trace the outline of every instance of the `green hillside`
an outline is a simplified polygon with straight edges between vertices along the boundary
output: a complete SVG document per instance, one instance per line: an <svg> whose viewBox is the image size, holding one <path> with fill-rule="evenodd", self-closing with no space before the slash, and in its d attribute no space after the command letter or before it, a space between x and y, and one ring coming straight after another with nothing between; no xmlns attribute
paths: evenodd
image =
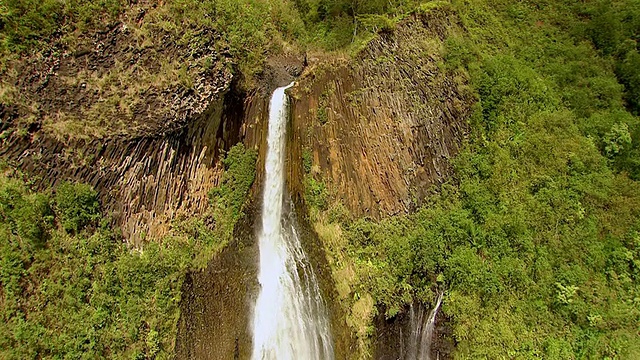
<svg viewBox="0 0 640 360"><path fill-rule="evenodd" d="M391 32L407 15L445 8L461 26L444 43L442 68L454 72L476 98L463 150L454 160L454 173L416 213L377 220L352 217L319 181L309 178L305 181L310 218L321 239L338 244L340 263L334 265L336 273L354 273L344 281L355 295L343 304L361 349L354 356L368 357L374 344L372 316L378 310L391 319L415 299L432 304L438 292L445 292L442 311L449 318L456 346L454 359L640 359L640 118L640 0L560 1L457 0L428 2L393 0L168 0L149 8L144 22L138 26L129 1L6 0L0 4L0 75L11 76L12 66L24 56L46 50L52 37L72 47L82 33L104 27L117 19L127 18L140 41L155 41L147 33L159 28L189 42L204 28L218 32L217 46L228 49L246 88L253 87L268 57L296 50L320 53L327 57L354 56L378 33ZM186 271L200 268L229 241L254 178L255 153L237 146L227 156L225 182L211 193L210 215L218 222L213 233L197 218L177 224L171 237L128 249L99 208L94 190L82 185L63 184L45 192L33 192L26 177L6 167L0 182L0 358L172 358L181 286ZM0 90L3 105L20 98L4 85Z"/></svg>
<svg viewBox="0 0 640 360"><path fill-rule="evenodd" d="M418 12L434 6L450 7L458 14L464 30L447 40L443 66L468 79L477 100L471 122L471 136L463 151L454 161L455 175L424 208L411 215L379 221L349 219L338 202L316 217L320 236L342 244L341 250L348 254L345 261L336 265L343 274L354 268L356 275L350 286L356 289L352 315L371 298L393 316L414 297L434 303L436 292L445 291L444 313L452 319L457 358L633 359L640 356L639 328L640 188L637 184L639 131L634 83L640 67L633 65L638 55L639 7L638 2L562 2L458 1L420 6ZM311 182L308 203L315 204L319 193ZM371 327L363 336L371 336Z"/></svg>

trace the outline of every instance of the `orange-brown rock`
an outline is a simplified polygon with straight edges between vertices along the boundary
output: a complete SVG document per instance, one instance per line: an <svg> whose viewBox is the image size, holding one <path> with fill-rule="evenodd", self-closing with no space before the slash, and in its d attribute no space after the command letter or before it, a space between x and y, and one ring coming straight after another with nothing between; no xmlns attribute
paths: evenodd
<svg viewBox="0 0 640 360"><path fill-rule="evenodd" d="M169 230L171 220L181 213L186 216L202 214L208 207L208 192L220 181L222 169L219 163L220 153L239 141L242 111L230 111L231 104L223 96L210 105L209 110L198 116L187 127L165 134L151 134L145 137L61 141L39 132L27 137L13 136L1 141L0 156L27 174L34 184L41 189L54 186L61 181L78 181L88 183L98 190L103 207L112 214L117 225L121 226L124 237L135 243L145 236L160 237Z"/></svg>
<svg viewBox="0 0 640 360"><path fill-rule="evenodd" d="M331 194L344 203L354 215L380 217L409 211L421 203L431 186L441 183L451 170L450 160L458 152L467 131L466 120L470 112L471 97L461 90L464 81L457 79L439 66L441 50L447 31L455 26L443 10L435 10L428 15L415 15L406 20L392 32L382 34L376 38L353 60L321 62L309 68L292 91L293 100L289 178L291 191L297 197L302 193L302 152L309 151L312 155L312 174L325 182Z"/></svg>

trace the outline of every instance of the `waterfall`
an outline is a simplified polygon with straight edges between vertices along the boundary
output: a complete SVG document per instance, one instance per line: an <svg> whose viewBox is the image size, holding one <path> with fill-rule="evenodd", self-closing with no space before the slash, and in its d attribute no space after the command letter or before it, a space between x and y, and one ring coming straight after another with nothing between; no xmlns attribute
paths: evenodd
<svg viewBox="0 0 640 360"><path fill-rule="evenodd" d="M430 360L431 341L435 324L436 316L442 301L443 293L440 293L437 298L436 304L427 317L425 317L425 310L423 306L419 306L417 311L413 305L410 306L410 316L411 334L409 335L409 339L407 351L405 354L405 360Z"/></svg>
<svg viewBox="0 0 640 360"><path fill-rule="evenodd" d="M285 135L288 112L288 98L284 91L293 84L275 90L270 103L265 174L262 216L262 228L259 237L259 272L258 279L261 287L254 310L253 327L253 347L252 360L316 360L333 359L333 350L326 310L315 275L302 248L296 228L295 217L291 210L285 211L284 182Z"/></svg>

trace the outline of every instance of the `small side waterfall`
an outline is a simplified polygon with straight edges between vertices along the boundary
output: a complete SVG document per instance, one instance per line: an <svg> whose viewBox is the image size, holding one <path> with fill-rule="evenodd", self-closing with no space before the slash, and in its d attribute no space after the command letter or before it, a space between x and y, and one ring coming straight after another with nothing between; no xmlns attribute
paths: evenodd
<svg viewBox="0 0 640 360"><path fill-rule="evenodd" d="M325 306L319 290L317 280L304 252L296 229L294 217L290 210L285 214L284 199L284 162L286 122L288 114L288 99L285 91L291 85L276 89L271 98L268 131L268 145L265 168L265 182L262 215L262 228L259 238L259 273L258 278L261 288L254 310L253 329L253 347L252 360L333 360L333 348Z"/></svg>
<svg viewBox="0 0 640 360"><path fill-rule="evenodd" d="M425 317L425 309L421 306L416 310L412 304L410 308L410 325L412 330L409 339L407 350L405 354L405 360L431 360L430 354L431 346L431 341L435 324L435 319L443 298L443 293L440 293L437 298L435 306L429 313L428 317Z"/></svg>

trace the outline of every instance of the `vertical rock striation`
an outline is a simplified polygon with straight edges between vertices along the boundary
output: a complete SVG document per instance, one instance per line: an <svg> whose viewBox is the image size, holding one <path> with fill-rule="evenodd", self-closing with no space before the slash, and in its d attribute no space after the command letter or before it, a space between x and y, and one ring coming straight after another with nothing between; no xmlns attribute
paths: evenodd
<svg viewBox="0 0 640 360"><path fill-rule="evenodd" d="M413 15L391 32L380 34L353 60L320 62L304 73L293 93L292 158L290 173L292 193L300 195L302 191L302 153L306 151L312 154L312 173L326 182L329 189L354 215L379 217L408 212L419 205L432 186L441 183L450 172L450 160L459 150L467 131L466 120L470 112L471 97L461 89L466 83L439 67L443 43L448 30L455 27L444 10L435 10L427 15Z"/></svg>
<svg viewBox="0 0 640 360"><path fill-rule="evenodd" d="M115 222L122 227L124 237L135 243L145 236L160 237L169 230L170 221L179 216L188 216L202 213L208 206L208 191L218 184L222 170L218 162L220 153L239 141L241 137L243 109L241 101L239 111L234 100L237 95L231 92L211 103L207 110L184 127L166 134L152 134L146 137L60 141L39 133L30 138L16 137L5 139L0 151L0 156L30 175L37 186L45 188L61 181L82 181L90 184L97 189L104 207L112 212Z"/></svg>

